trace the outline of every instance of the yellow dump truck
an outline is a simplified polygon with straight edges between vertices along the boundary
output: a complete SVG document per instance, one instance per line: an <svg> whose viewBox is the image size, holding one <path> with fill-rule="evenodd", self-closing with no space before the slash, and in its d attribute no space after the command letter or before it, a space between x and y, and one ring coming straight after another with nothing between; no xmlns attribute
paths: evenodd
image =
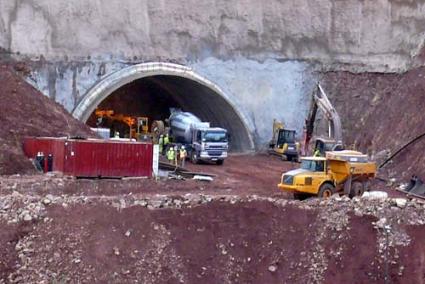
<svg viewBox="0 0 425 284"><path fill-rule="evenodd" d="M301 167L297 169L282 174L281 182L278 185L279 189L288 192L292 192L297 199L306 196L314 195L320 197L329 197L337 192L347 194L351 197L362 195L364 191L368 190L368 181L376 176L376 164L368 160L368 156L356 151L333 151L331 152L326 152L326 157L307 157L301 158Z"/></svg>

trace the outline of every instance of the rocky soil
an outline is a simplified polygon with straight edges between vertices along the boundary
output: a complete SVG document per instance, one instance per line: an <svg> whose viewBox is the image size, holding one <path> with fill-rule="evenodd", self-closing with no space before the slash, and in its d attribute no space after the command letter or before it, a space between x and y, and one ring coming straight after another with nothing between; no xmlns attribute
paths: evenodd
<svg viewBox="0 0 425 284"><path fill-rule="evenodd" d="M46 175L33 174L31 163L22 155L21 140L25 135L90 135L89 130L66 114L65 110L42 95L20 79L9 66L0 66L1 94L4 104L0 105L0 116L5 126L0 131L0 174L20 173L0 177L0 283L217 283L423 283L425 276L425 246L422 240L425 229L425 203L421 200L409 200L384 183L376 182L372 189L384 190L391 196L375 199L368 197L350 199L337 196L324 200L314 198L303 201L292 200L292 196L278 191L277 186L281 173L298 166L267 155L230 156L223 166L207 165L187 165L191 170L209 172L216 175L211 183L190 180L144 179L112 180L81 180L55 173ZM422 131L422 68L402 75L327 73L324 85L329 94L342 94L332 98L343 117L347 140L378 158L403 144L405 132L411 137ZM404 177L413 172L423 173L422 156L418 154L423 145L418 143L392 163L383 174L390 177ZM24 67L15 66L23 72Z"/></svg>
<svg viewBox="0 0 425 284"><path fill-rule="evenodd" d="M424 230L425 219L423 212L425 205L417 200L408 201L401 198L374 199L337 197L327 200L313 199L306 201L295 201L279 197L226 195L194 193L181 195L158 194L154 195L128 194L109 196L72 196L61 194L28 195L13 191L0 197L0 221L4 229L0 235L1 254L0 275L4 282L19 283L83 282L144 283L236 283L339 283L348 281L356 283L375 282L384 282L386 277L394 283L419 283L425 276L420 261L425 255L425 247L418 237Z"/></svg>
<svg viewBox="0 0 425 284"><path fill-rule="evenodd" d="M0 223L4 229L0 235L0 277L4 282L27 283L73 282L154 283L218 283L339 283L356 279L355 283L384 282L385 277L396 283L400 282L419 283L424 276L421 261L425 254L425 250L420 237L424 230L424 204L417 200L407 200L388 187L389 198L379 199L335 197L329 200L312 199L297 202L289 195L278 191L276 187L281 172L296 166L278 158L262 155L230 156L224 166L204 165L190 165L192 170L213 172L217 175L211 183L203 182L160 179L118 180L75 179L58 174L5 176L0 178ZM374 188L385 188L385 184L379 183Z"/></svg>
<svg viewBox="0 0 425 284"><path fill-rule="evenodd" d="M0 64L0 95L1 99L0 110L0 119L2 123L0 130L0 175L32 172L34 167L24 155L22 149L22 139L26 136L80 136L87 137L93 135L88 127L75 119L60 105L46 97L26 82L15 72L14 68L22 72L26 71L25 65L21 64L14 65L12 62L8 64Z"/></svg>

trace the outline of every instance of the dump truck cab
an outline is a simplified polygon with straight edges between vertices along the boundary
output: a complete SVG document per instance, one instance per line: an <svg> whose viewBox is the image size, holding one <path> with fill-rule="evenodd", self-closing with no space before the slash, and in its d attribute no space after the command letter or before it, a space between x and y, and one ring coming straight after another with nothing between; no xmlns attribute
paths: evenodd
<svg viewBox="0 0 425 284"><path fill-rule="evenodd" d="M361 195L367 188L367 182L376 175L376 164L369 161L366 155L356 151L332 151L326 153L326 157L307 157L301 158L301 164L299 169L293 170L282 174L281 182L278 185L279 189L288 192L294 193L294 196L305 195L313 195L321 197L330 197L333 193L342 192L352 196Z"/></svg>
<svg viewBox="0 0 425 284"><path fill-rule="evenodd" d="M295 170L290 171L283 174L281 182L278 186L282 190L294 193L303 194L308 194L315 195L318 193L317 188L319 188L324 182L333 180L331 176L326 170L327 166L326 158L322 157L302 157L301 160L300 168Z"/></svg>

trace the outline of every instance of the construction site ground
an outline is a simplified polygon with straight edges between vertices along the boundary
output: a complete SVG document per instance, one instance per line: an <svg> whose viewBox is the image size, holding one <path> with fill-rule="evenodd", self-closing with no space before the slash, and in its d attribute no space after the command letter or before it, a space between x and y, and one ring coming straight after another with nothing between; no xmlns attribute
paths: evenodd
<svg viewBox="0 0 425 284"><path fill-rule="evenodd" d="M297 164L281 161L277 156L259 155L231 155L224 166L187 164L191 170L213 173L217 176L210 182L189 180L115 179L78 179L57 174L18 175L0 177L0 211L2 231L0 235L0 278L7 282L25 283L83 282L197 283L202 280L211 283L317 283L321 282L334 283L356 279L354 283L383 282L386 276L395 283L402 282L418 283L425 275L421 261L425 249L419 237L423 232L425 217L423 213L425 205L416 200L404 203L392 198L373 200L359 198L351 200L346 197L336 197L326 200L314 198L304 201L294 201L291 195L278 191L276 184L282 172L294 168ZM390 194L396 196L395 191L387 188Z"/></svg>
<svg viewBox="0 0 425 284"><path fill-rule="evenodd" d="M1 66L0 71L0 85L3 102L0 106L0 117L3 123L0 134L0 283L345 283L425 283L425 246L422 238L425 232L425 206L422 200L406 199L385 182L377 181L372 185L372 190L385 190L390 197L377 199L340 197L336 196L326 200L315 198L299 201L276 189L282 172L299 166L265 154L229 156L223 166L186 164L190 170L215 174L213 182L188 180L148 179L77 179L59 174L36 174L32 165L22 152L22 138L29 135L44 136L57 136L92 135L87 127L74 119L61 107L37 91L16 74L16 70L24 72L26 66ZM371 152L376 153L404 143L398 136L385 132L388 139L372 143ZM417 163L414 168L398 169L395 164L389 165L393 172L404 173L404 178L415 172L423 172L424 167ZM345 81L337 77L355 76L347 74L338 74L327 83ZM347 124L348 137L352 136L356 129ZM347 104L358 96L339 98ZM377 130L364 127L362 131L374 134ZM380 121L389 127L395 119ZM413 156L423 157L410 151L403 159ZM372 122L374 112L367 112ZM357 88L344 84L353 92Z"/></svg>

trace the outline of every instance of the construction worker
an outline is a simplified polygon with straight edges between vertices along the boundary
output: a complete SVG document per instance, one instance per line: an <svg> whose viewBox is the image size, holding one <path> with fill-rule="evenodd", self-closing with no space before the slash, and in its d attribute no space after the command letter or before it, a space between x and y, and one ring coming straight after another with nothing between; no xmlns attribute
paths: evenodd
<svg viewBox="0 0 425 284"><path fill-rule="evenodd" d="M161 134L159 138L158 145L159 143L159 152L161 155L165 154L163 153L164 149L164 136Z"/></svg>
<svg viewBox="0 0 425 284"><path fill-rule="evenodd" d="M181 164L181 167L184 167L185 166L185 162L187 155L187 151L186 151L184 146L182 146L180 150L180 154L179 156Z"/></svg>
<svg viewBox="0 0 425 284"><path fill-rule="evenodd" d="M174 162L177 167L179 163L179 150L177 146L174 147L175 158Z"/></svg>
<svg viewBox="0 0 425 284"><path fill-rule="evenodd" d="M118 131L116 131L114 137L115 138L120 138L120 135Z"/></svg>
<svg viewBox="0 0 425 284"><path fill-rule="evenodd" d="M168 160L170 164L175 164L176 154L173 147L169 147L168 151L167 152L167 160Z"/></svg>
<svg viewBox="0 0 425 284"><path fill-rule="evenodd" d="M320 157L321 155L319 148L318 150L317 148L314 152L313 156L316 157Z"/></svg>
<svg viewBox="0 0 425 284"><path fill-rule="evenodd" d="M166 133L163 139L163 145L165 146L163 146L166 150L168 143L169 145L170 140L169 139L168 133L167 135Z"/></svg>

